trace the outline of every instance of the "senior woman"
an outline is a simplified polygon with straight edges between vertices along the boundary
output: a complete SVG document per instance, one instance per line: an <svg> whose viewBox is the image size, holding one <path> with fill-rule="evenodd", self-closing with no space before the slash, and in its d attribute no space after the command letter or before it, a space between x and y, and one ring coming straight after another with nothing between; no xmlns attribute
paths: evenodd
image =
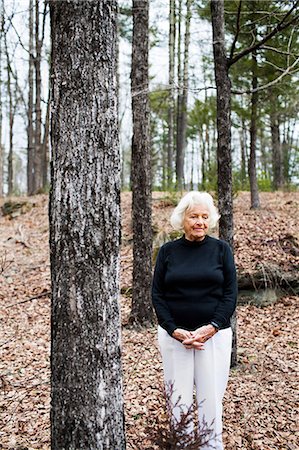
<svg viewBox="0 0 299 450"><path fill-rule="evenodd" d="M212 435L210 441L200 449L214 448L218 450L222 450L222 402L227 384L229 373L232 338L230 319L235 309L237 292L236 272L232 253L228 244L209 235L212 229L216 226L219 216L210 194L193 191L184 196L175 209L171 217L171 223L174 229L184 231L183 237L162 246L157 257L152 288L152 298L158 321L158 339L162 358L165 383L173 388L171 402L173 406L172 416L179 421L181 413L186 411L193 403L193 390L195 386L200 424L207 423Z"/></svg>

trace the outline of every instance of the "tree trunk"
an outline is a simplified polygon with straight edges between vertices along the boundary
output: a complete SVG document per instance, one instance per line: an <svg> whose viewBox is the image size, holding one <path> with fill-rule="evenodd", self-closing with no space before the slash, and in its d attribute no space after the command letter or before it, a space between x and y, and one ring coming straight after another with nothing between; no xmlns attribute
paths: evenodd
<svg viewBox="0 0 299 450"><path fill-rule="evenodd" d="M49 156L49 138L50 116L50 88L49 90L47 103L46 118L45 117L44 131L43 140L41 148L42 148L42 185L43 189L46 189L48 185L48 178ZM49 86L51 81L49 79Z"/></svg>
<svg viewBox="0 0 299 450"><path fill-rule="evenodd" d="M256 165L256 153L257 131L257 116L258 96L258 92L253 92L257 87L258 83L257 76L257 58L256 51L252 51L252 89L253 91L251 97L251 112L250 135L250 148L249 171L250 188L251 198L251 209L258 209L260 206L258 186L257 180ZM256 38L256 26L253 32ZM254 2L252 6L254 7Z"/></svg>
<svg viewBox="0 0 299 450"><path fill-rule="evenodd" d="M4 42L6 58L7 68L7 90L9 105L9 142L8 165L8 194L9 196L13 194L13 133L14 119L13 98L11 78L11 63L9 54L8 49L7 40L7 36L5 33L4 38Z"/></svg>
<svg viewBox="0 0 299 450"><path fill-rule="evenodd" d="M212 0L211 5L213 33L213 46L214 56L215 76L217 92L217 122L218 140L217 151L218 173L218 196L220 217L220 238L226 240L233 249L233 207L232 184L231 136L231 85L228 73L228 68L224 42L225 42L224 29L224 4L223 0Z"/></svg>
<svg viewBox="0 0 299 450"><path fill-rule="evenodd" d="M241 179L242 187L244 190L246 183L246 179L247 169L246 171L247 163L246 165L247 158L246 137L246 129L245 120L246 119L242 118L242 127L240 131L240 137L241 157Z"/></svg>
<svg viewBox="0 0 299 450"><path fill-rule="evenodd" d="M283 167L282 152L280 140L279 123L279 117L276 111L275 97L271 92L272 103L272 107L270 113L271 140L272 144L272 155L273 177L273 188L276 190L282 188L284 183L283 176Z"/></svg>
<svg viewBox="0 0 299 450"><path fill-rule="evenodd" d="M175 78L174 72L175 68L175 14L176 3L175 0L170 0L169 21L169 96L168 119L168 126L167 167L167 184L169 191L173 186L173 168L174 146L174 128L175 106L175 90L174 86Z"/></svg>
<svg viewBox="0 0 299 450"><path fill-rule="evenodd" d="M28 195L32 195L34 192L34 141L33 118L33 71L34 67L33 44L33 0L29 0L29 57L28 80L28 99L27 122L27 191Z"/></svg>
<svg viewBox="0 0 299 450"><path fill-rule="evenodd" d="M220 238L226 240L233 250L233 206L232 183L231 139L231 85L228 73L228 67L225 46L224 21L224 0L211 0L211 10L213 34L213 44L215 75L217 94L217 122L218 140L217 151L218 173L218 203L220 215L219 232ZM237 362L237 345L236 322L236 313L232 317L233 343L231 362L232 366L235 366Z"/></svg>
<svg viewBox="0 0 299 450"><path fill-rule="evenodd" d="M191 6L191 0L186 0L186 9L187 7L185 26L184 49L184 63L182 85L180 89L180 94L178 97L178 99L177 142L176 140L177 145L176 150L177 151L176 158L176 171L177 185L179 189L183 189L184 185L184 165L186 141L187 115L188 84L189 51L190 37Z"/></svg>
<svg viewBox="0 0 299 450"><path fill-rule="evenodd" d="M116 26L117 4L115 0L104 0L100 2L75 0L71 1L50 0L52 44L52 92L51 131L53 158L51 165L50 222L50 244L52 289L51 398L52 449L87 450L98 450L125 449L120 352L119 281L120 207L120 170L116 75L117 60L116 43Z"/></svg>
<svg viewBox="0 0 299 450"><path fill-rule="evenodd" d="M4 159L4 147L2 144L2 134L3 108L2 95L0 95L0 198L4 196L4 165L3 167ZM1 9L1 14L0 21L1 19L0 27L1 25L0 42L0 87L2 93L2 86L3 82L2 75L2 59L3 51L2 43L3 45L4 23L4 6L2 1L0 5Z"/></svg>
<svg viewBox="0 0 299 450"><path fill-rule="evenodd" d="M39 0L35 0L35 45L36 49L35 62L35 122L34 145L35 149L34 154L34 192L36 193L40 191L42 187L42 157L41 134L41 41L39 37Z"/></svg>
<svg viewBox="0 0 299 450"><path fill-rule="evenodd" d="M133 29L131 83L133 126L132 151L131 174L132 200L133 244L133 287L132 308L129 322L141 325L149 324L153 322L154 317L151 298L152 260L152 235L151 212L151 160L150 137L150 123L148 89L148 60L149 38L148 34L149 14L149 0L133 0Z"/></svg>

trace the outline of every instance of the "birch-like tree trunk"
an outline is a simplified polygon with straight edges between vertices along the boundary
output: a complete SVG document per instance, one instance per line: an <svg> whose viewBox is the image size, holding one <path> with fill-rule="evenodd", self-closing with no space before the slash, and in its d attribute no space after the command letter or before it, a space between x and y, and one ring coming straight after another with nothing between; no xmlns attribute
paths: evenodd
<svg viewBox="0 0 299 450"><path fill-rule="evenodd" d="M227 241L233 250L233 204L232 181L231 135L231 85L228 73L228 63L226 55L224 27L224 0L211 0L211 10L213 34L213 45L215 76L217 92L217 130L218 134L217 147L218 183L218 204L220 215L219 230L220 238ZM237 345L236 322L236 314L232 316L233 344L231 359L232 366L235 366L237 362Z"/></svg>
<svg viewBox="0 0 299 450"><path fill-rule="evenodd" d="M51 133L53 156L51 167L52 183L50 197L50 242L52 297L51 391L52 399L51 419L52 433L52 449L91 450L125 450L120 348L119 285L120 197L120 170L116 73L117 68L116 29L117 4L115 0L104 0L100 2L75 0L69 1L50 0L52 44L52 96Z"/></svg>
<svg viewBox="0 0 299 450"><path fill-rule="evenodd" d="M154 317L151 299L152 260L152 234L151 211L151 160L150 137L150 123L148 89L148 63L149 41L148 33L149 19L149 0L133 0L133 28L131 81L133 129L131 170L132 204L133 242L133 287L132 308L130 318L130 323L146 325L153 322Z"/></svg>
<svg viewBox="0 0 299 450"><path fill-rule="evenodd" d="M28 195L32 195L34 192L34 140L33 117L33 86L34 82L33 77L34 61L33 50L33 0L29 0L29 47L28 88L28 98L27 121L27 191Z"/></svg>

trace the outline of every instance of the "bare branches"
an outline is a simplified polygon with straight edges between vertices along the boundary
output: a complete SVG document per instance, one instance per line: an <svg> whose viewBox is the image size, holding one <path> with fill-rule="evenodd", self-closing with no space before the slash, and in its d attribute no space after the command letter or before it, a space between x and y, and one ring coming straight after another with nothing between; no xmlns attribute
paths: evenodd
<svg viewBox="0 0 299 450"><path fill-rule="evenodd" d="M51 295L51 291L46 291L39 294L37 295L21 301L11 304L6 306L6 308L10 308L14 306L28 302L33 300L43 298L41 297L46 297Z"/></svg>
<svg viewBox="0 0 299 450"><path fill-rule="evenodd" d="M270 46L262 46L261 45L260 50L268 50L273 52L276 53L283 55L288 56L298 57L299 55L294 53L292 53L288 51L284 51L274 47Z"/></svg>
<svg viewBox="0 0 299 450"><path fill-rule="evenodd" d="M245 56L260 48L264 44L273 37L279 32L284 30L291 25L298 22L299 18L299 14L298 14L287 22L285 21L299 5L299 0L297 0L293 7L288 11L280 22L274 27L272 31L267 34L263 39L247 48L242 51L234 57L230 57L228 60L228 67L229 67Z"/></svg>
<svg viewBox="0 0 299 450"><path fill-rule="evenodd" d="M266 89L278 83L281 79L287 75L294 73L295 71L292 71L297 65L299 62L299 57L298 57L291 66L290 66L278 77L270 82L264 85L260 86L255 89L251 90L241 91L232 90L232 93L235 94L251 94L251 93ZM298 70L299 70L298 68L296 71Z"/></svg>
<svg viewBox="0 0 299 450"><path fill-rule="evenodd" d="M235 46L237 42L240 30L240 21L242 5L242 0L239 0L238 10L237 15L237 27L236 32L233 43L232 44L230 54L230 61L233 57L234 51L235 50Z"/></svg>

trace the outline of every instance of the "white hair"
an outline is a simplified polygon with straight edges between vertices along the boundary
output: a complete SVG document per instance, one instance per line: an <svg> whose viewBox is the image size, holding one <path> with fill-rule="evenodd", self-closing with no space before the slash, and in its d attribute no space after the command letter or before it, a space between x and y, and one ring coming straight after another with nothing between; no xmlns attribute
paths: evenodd
<svg viewBox="0 0 299 450"><path fill-rule="evenodd" d="M184 195L174 210L170 218L170 222L173 228L179 231L183 230L183 224L185 213L188 209L192 208L195 205L202 205L206 206L209 212L209 229L213 229L215 228L220 217L217 209L214 204L212 196L205 192L191 191L185 195Z"/></svg>

